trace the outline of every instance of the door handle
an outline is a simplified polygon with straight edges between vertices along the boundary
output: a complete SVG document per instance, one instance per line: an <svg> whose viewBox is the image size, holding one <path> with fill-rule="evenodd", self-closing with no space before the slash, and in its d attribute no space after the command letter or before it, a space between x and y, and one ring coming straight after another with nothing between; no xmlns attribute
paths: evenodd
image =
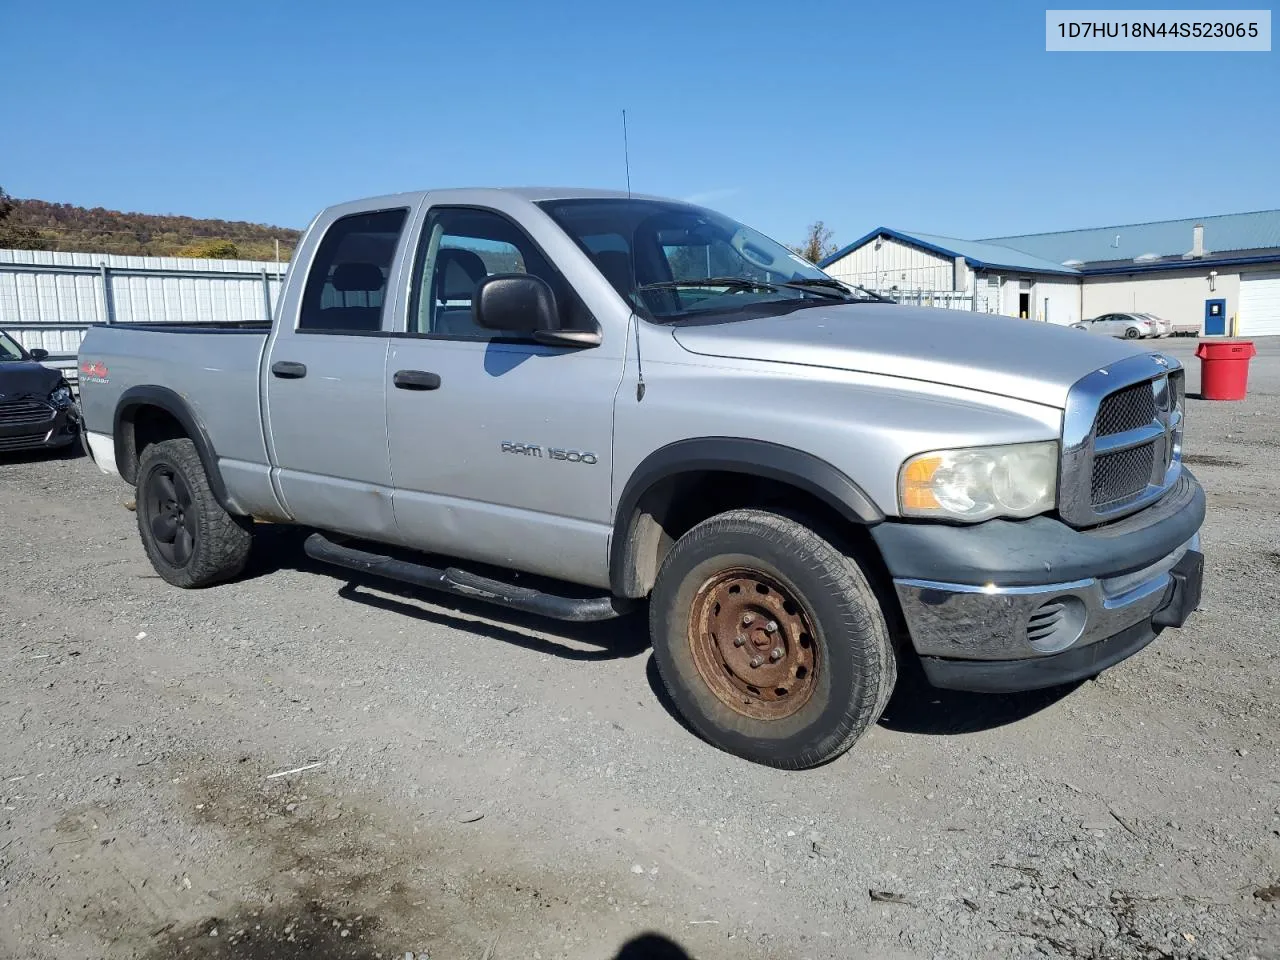
<svg viewBox="0 0 1280 960"><path fill-rule="evenodd" d="M299 379L305 377L307 372L306 365L298 362L284 361L277 361L271 365L271 371L274 376L285 379Z"/></svg>
<svg viewBox="0 0 1280 960"><path fill-rule="evenodd" d="M441 385L441 379L438 374L417 370L398 370L393 376L393 383L395 387L400 389L424 391L438 389Z"/></svg>

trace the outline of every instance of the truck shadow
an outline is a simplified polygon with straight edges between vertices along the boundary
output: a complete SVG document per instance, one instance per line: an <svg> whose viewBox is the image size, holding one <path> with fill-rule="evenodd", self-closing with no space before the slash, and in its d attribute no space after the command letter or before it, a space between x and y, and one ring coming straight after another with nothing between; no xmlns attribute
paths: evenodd
<svg viewBox="0 0 1280 960"><path fill-rule="evenodd" d="M256 530L251 558L242 576L250 580L285 568L311 573L343 582L337 591L339 598L383 611L509 643L534 652L576 661L595 661L639 656L649 646L647 623L642 611L610 621L575 623L553 620L479 601L414 587L374 576L366 576L310 559L303 550L303 543L311 531L301 527L262 524Z"/></svg>
<svg viewBox="0 0 1280 960"><path fill-rule="evenodd" d="M1079 687L1083 681L1045 689L1006 694L976 693L937 688L930 684L916 658L909 655L900 659L898 682L893 695L880 720L880 726L896 732L943 736L977 732L1017 723L1057 703Z"/></svg>
<svg viewBox="0 0 1280 960"><path fill-rule="evenodd" d="M894 693L879 722L880 727L896 732L938 736L946 736L977 732L1017 723L1047 708L1067 696L1082 683L1014 694L989 694L944 690L930 685L916 659L907 656L900 665L900 674ZM668 695L652 655L646 665L646 678L653 694L666 711L688 732L697 735L679 713Z"/></svg>
<svg viewBox="0 0 1280 960"><path fill-rule="evenodd" d="M256 530L253 554L243 576L250 579L284 569L294 569L328 577L343 582L337 591L340 598L391 613L505 642L538 653L574 661L596 661L636 657L650 648L645 610L613 620L593 623L562 622L373 577L365 577L312 560L301 549L310 529L290 526L262 525ZM916 658L909 655L900 659L898 684L879 725L896 732L943 736L975 732L1017 723L1060 701L1081 684L1010 694L983 694L939 689L929 684ZM677 722L689 729L667 695L651 656L645 674L656 698Z"/></svg>
<svg viewBox="0 0 1280 960"><path fill-rule="evenodd" d="M634 613L614 620L592 623L561 622L502 608L480 601L473 601L371 578L349 577L344 570L342 577L348 581L337 591L341 598L374 608L505 642L524 649L573 661L592 661L628 658L642 654L649 644L645 618ZM431 608L418 606L416 602L429 603Z"/></svg>

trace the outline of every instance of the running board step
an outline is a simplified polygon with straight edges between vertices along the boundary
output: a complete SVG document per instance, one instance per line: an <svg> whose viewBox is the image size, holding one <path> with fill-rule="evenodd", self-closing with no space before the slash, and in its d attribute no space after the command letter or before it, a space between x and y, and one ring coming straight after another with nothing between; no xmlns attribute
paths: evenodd
<svg viewBox="0 0 1280 960"><path fill-rule="evenodd" d="M606 620L618 617L634 609L634 601L609 595L586 598L564 597L480 576L452 567L442 569L361 550L333 542L320 533L312 533L304 543L305 554L317 561L429 589L485 601L509 608L564 621L581 622Z"/></svg>

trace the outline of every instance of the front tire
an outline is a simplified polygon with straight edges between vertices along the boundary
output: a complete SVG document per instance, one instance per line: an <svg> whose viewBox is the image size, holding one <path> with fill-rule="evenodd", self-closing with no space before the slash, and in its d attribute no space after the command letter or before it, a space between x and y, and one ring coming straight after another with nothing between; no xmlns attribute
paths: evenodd
<svg viewBox="0 0 1280 960"><path fill-rule="evenodd" d="M156 572L170 584L184 588L205 587L234 577L242 571L248 558L252 539L252 518L232 516L220 505L213 494L197 450L189 438L159 442L146 447L139 461L136 488L136 517L143 546Z"/></svg>
<svg viewBox="0 0 1280 960"><path fill-rule="evenodd" d="M880 717L892 691L898 673L886 619L863 572L853 560L805 525L789 518L758 510L733 510L698 524L676 543L664 561L651 597L650 628L657 667L670 698L694 731L715 746L755 763L800 770L824 763L846 751Z"/></svg>

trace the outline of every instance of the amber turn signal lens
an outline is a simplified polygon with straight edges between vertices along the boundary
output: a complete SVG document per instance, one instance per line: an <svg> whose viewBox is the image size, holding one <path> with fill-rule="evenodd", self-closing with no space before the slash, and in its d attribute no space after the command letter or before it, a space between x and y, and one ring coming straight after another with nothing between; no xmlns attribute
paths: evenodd
<svg viewBox="0 0 1280 960"><path fill-rule="evenodd" d="M902 506L909 510L938 510L940 506L932 487L933 476L942 464L942 458L937 456L927 456L918 458L909 462L902 474Z"/></svg>

